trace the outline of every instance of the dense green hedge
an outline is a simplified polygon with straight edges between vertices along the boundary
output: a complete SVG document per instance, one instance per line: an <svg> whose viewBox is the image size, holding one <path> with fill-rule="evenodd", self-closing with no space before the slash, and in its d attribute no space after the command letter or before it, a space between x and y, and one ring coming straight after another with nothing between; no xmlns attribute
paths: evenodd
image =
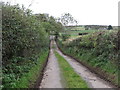
<svg viewBox="0 0 120 90"><path fill-rule="evenodd" d="M16 82L19 82L23 76L28 75L26 74L30 73L32 67L36 67L34 66L38 65L38 58L40 58L43 56L43 52L48 52L49 48L49 36L50 32L57 32L61 30L62 28L62 24L56 21L54 17L48 15L42 14L32 14L32 11L28 9L26 9L22 6L21 8L19 5L11 5L2 3L2 44L2 53L3 59L2 57L3 73L3 87L7 88L8 87L16 87ZM29 84L31 81L26 84L27 85L29 85ZM48 56L46 55L47 56L43 58L45 58ZM26 86L28 87L30 86Z"/></svg>
<svg viewBox="0 0 120 90"><path fill-rule="evenodd" d="M102 69L103 70L108 73L110 73L108 74L114 77L112 78L115 83L119 82L118 81L118 37L117 32L98 32L96 33L95 33L84 36L69 43L62 43L62 41L59 41L59 44L58 44L61 49L62 49L64 53L68 54L82 61L83 62L87 63L91 66Z"/></svg>
<svg viewBox="0 0 120 90"><path fill-rule="evenodd" d="M19 56L24 57L32 56L31 55L39 53L41 49L41 47L48 47L48 35L45 31L43 26L41 25L40 20L39 22L33 14L29 11L31 10L24 10L24 8L21 9L18 5L14 6L8 5L3 5L2 10L2 27L3 39L2 37L3 43L3 64L6 64L10 61L7 61L13 57L13 56L15 57Z"/></svg>

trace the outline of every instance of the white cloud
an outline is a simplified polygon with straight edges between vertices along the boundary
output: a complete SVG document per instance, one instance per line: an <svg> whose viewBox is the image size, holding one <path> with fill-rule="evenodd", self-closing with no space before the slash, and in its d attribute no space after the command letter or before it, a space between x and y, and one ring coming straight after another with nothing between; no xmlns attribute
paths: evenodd
<svg viewBox="0 0 120 90"><path fill-rule="evenodd" d="M95 24L104 25L118 25L118 1L120 0L33 0L33 3L31 7L29 8L31 9L35 12L33 13L49 13L49 14L54 16L56 17L60 17L62 13L68 12L74 16L72 17L74 17L80 22L78 23L83 25L86 24L92 24L97 25ZM26 8L27 7L28 7L32 0L3 0L6 1L11 1L9 2L16 4L14 3L24 4Z"/></svg>

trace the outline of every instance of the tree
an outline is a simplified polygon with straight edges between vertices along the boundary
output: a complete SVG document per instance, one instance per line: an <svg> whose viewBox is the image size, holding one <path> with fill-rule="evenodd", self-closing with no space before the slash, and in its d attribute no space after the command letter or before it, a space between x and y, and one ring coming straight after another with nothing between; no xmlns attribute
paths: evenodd
<svg viewBox="0 0 120 90"><path fill-rule="evenodd" d="M75 24L73 23L77 24L77 20L74 19L70 13L65 13L65 14L60 17L62 18L57 19L65 26L67 26L69 24Z"/></svg>
<svg viewBox="0 0 120 90"><path fill-rule="evenodd" d="M108 30L114 29L113 28L110 24L108 27Z"/></svg>
<svg viewBox="0 0 120 90"><path fill-rule="evenodd" d="M58 21L57 21L55 17L51 16L48 15L50 14L37 14L35 15L37 19L38 20L39 20L44 28L45 30L48 34L59 33L63 28L62 24Z"/></svg>
<svg viewBox="0 0 120 90"><path fill-rule="evenodd" d="M47 22L49 19L49 15L47 14L35 14L35 15L39 21L40 20L42 22Z"/></svg>

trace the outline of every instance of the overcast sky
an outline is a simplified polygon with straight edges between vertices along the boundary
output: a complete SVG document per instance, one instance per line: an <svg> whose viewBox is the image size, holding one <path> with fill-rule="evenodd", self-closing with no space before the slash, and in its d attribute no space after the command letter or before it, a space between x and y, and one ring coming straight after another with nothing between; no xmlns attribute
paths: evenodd
<svg viewBox="0 0 120 90"><path fill-rule="evenodd" d="M112 25L117 26L118 24L118 3L120 0L3 0L1 1L8 2L6 1L13 3L11 4L15 4L19 3L20 5L23 4L27 8L31 2L33 3L29 9L30 9L34 12L32 13L47 13L51 15L56 17L60 17L62 15L60 14L66 13L70 13L79 23L79 25Z"/></svg>

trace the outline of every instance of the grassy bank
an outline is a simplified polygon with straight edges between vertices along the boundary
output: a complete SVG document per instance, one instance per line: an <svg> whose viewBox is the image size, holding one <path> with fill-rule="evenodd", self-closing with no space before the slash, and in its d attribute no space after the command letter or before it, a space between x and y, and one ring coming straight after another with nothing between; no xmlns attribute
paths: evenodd
<svg viewBox="0 0 120 90"><path fill-rule="evenodd" d="M61 70L64 78L66 82L66 88L88 88L88 87L85 81L78 75L68 63L65 59L56 52L55 53L55 54L58 60L60 67Z"/></svg>
<svg viewBox="0 0 120 90"><path fill-rule="evenodd" d="M85 63L94 68L99 69L104 72L100 74L103 74L103 76L106 72L106 78L112 82L117 85L118 83L118 60L117 56L118 58L117 43L117 32L97 32L92 34L91 34L81 37L78 39L74 40L71 42L67 43L63 43L63 41L58 40L58 44L62 51L67 54ZM98 72L99 74L99 71Z"/></svg>
<svg viewBox="0 0 120 90"><path fill-rule="evenodd" d="M16 73L14 72L11 72L11 75L10 73L8 77L8 74L4 74L3 83L5 83L3 87L4 88L31 88L29 87L33 88L36 82L36 81L41 74L42 74L42 70L47 60L48 54L48 50L46 50L44 51L43 52L39 54L39 56L36 60L31 62L30 60L27 60L27 62L24 62L24 65L21 64L21 65L12 67L13 71L14 71L14 68L18 73L18 74L14 74ZM29 65L25 63L28 63L29 61ZM19 73L20 74L19 77L18 76Z"/></svg>
<svg viewBox="0 0 120 90"><path fill-rule="evenodd" d="M37 63L35 63L37 64L33 66L28 73L27 73L22 77L21 78L17 83L16 81L16 85L15 88L28 88L32 86L33 88L33 84L34 85L36 80L38 79L39 75L40 75L42 74L42 70L47 59L48 53L48 51L47 51L43 53L42 53L38 59Z"/></svg>

